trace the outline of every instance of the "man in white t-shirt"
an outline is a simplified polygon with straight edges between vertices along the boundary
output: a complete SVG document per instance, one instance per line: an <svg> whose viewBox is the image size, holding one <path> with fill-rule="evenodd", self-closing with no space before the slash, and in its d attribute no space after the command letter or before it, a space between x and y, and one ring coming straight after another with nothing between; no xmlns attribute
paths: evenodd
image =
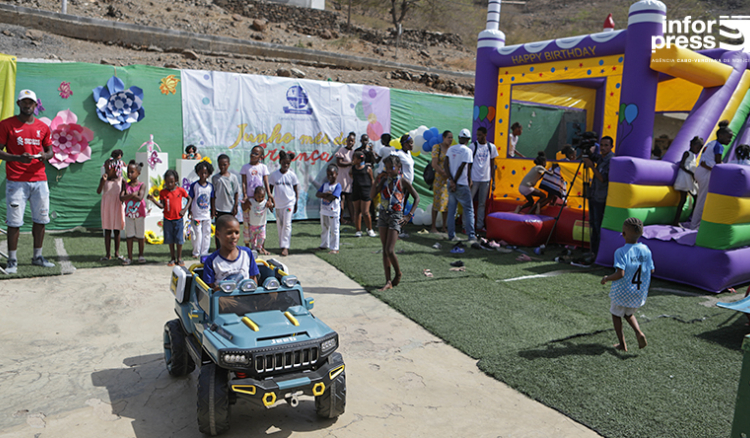
<svg viewBox="0 0 750 438"><path fill-rule="evenodd" d="M473 154L472 172L471 177L473 184L471 190L472 199L476 204L476 230L480 230L484 229L485 210L490 188L494 191L494 180L496 168L495 159L498 155L497 149L494 144L487 141L487 130L483 127L479 127L476 132L477 141L468 144Z"/></svg>
<svg viewBox="0 0 750 438"><path fill-rule="evenodd" d="M459 143L449 148L446 154L445 169L449 176L449 197L447 223L449 241L459 240L455 234L455 218L458 202L463 206L463 223L470 242L475 242L474 221L474 216L471 193L472 181L471 177L473 157L472 151L466 145L470 139L470 130L462 129L459 134Z"/></svg>

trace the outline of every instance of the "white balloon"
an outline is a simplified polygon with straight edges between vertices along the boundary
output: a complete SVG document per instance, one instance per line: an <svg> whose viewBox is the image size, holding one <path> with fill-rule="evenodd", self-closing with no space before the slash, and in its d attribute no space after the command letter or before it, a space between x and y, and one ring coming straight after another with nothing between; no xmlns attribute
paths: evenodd
<svg viewBox="0 0 750 438"><path fill-rule="evenodd" d="M423 224L427 226L431 225L432 222L431 217L431 211L432 210L428 209L422 211L422 220Z"/></svg>
<svg viewBox="0 0 750 438"><path fill-rule="evenodd" d="M419 214L417 211L413 217L412 222L415 225L420 225L418 226L424 225L422 218Z"/></svg>
<svg viewBox="0 0 750 438"><path fill-rule="evenodd" d="M427 126L421 125L416 130L417 135L422 136L424 132L428 130L429 129Z"/></svg>
<svg viewBox="0 0 750 438"><path fill-rule="evenodd" d="M424 210L420 208L416 208L414 211L414 221L419 225L425 225L424 218Z"/></svg>
<svg viewBox="0 0 750 438"><path fill-rule="evenodd" d="M414 144L414 146L413 146L415 150L420 150L426 141L423 136L413 136Z"/></svg>

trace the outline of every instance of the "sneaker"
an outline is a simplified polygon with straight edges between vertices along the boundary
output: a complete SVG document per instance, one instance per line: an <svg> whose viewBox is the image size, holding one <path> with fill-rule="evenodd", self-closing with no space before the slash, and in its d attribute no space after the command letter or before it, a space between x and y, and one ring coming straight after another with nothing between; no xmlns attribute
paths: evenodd
<svg viewBox="0 0 750 438"><path fill-rule="evenodd" d="M398 237L401 239L405 239L409 238L409 234L404 232L400 233Z"/></svg>
<svg viewBox="0 0 750 438"><path fill-rule="evenodd" d="M377 237L377 234L371 229L370 228L367 232L368 236L371 237Z"/></svg>
<svg viewBox="0 0 750 438"><path fill-rule="evenodd" d="M354 236L357 237L362 237L362 235L363 235L361 231L356 231Z"/></svg>
<svg viewBox="0 0 750 438"><path fill-rule="evenodd" d="M449 241L454 242L460 242L462 241L459 237L454 235L453 237L448 239Z"/></svg>
<svg viewBox="0 0 750 438"><path fill-rule="evenodd" d="M55 264L47 260L42 256L37 256L39 257L32 258L32 264L38 266L44 267L46 268L50 268L55 266Z"/></svg>
<svg viewBox="0 0 750 438"><path fill-rule="evenodd" d="M8 259L7 261L7 265L5 269L5 271L9 274L16 274L17 272L17 259Z"/></svg>

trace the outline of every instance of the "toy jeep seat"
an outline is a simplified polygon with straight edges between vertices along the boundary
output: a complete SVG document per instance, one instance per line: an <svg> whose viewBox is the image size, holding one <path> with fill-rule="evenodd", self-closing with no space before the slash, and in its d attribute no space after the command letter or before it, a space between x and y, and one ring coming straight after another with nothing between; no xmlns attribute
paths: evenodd
<svg viewBox="0 0 750 438"><path fill-rule="evenodd" d="M260 273L258 284L262 286L267 278L276 277L280 282L284 275L288 275L288 268L282 263L274 259L265 260L255 259ZM192 280L191 272L197 276L202 278L203 269L203 264L194 264L188 269L179 266L174 268L172 272L184 272L184 283L177 284L177 277L183 277L181 274L173 274L173 291L177 297L176 287L182 291L189 291ZM182 293L177 300L180 302L184 302Z"/></svg>

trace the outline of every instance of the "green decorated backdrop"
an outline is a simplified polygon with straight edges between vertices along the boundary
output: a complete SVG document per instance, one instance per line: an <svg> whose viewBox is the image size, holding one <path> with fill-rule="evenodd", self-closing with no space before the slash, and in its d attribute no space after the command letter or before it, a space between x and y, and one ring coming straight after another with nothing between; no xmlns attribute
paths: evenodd
<svg viewBox="0 0 750 438"><path fill-rule="evenodd" d="M51 221L47 229L69 229L79 226L100 228L100 196L96 192L102 164L114 149L123 149L125 162L135 158L136 150L154 134L154 140L164 152L169 152L169 166L174 169L175 159L181 157L182 142L181 90L178 82L173 93L162 86L162 80L170 75L180 79L180 71L139 65L120 67L80 63L32 63L18 62L16 90L33 89L44 108L39 117L54 118L59 111L69 109L78 116L78 124L91 129L95 136L90 145L92 151L91 160L83 163L71 164L67 169L59 170L48 164L46 170L50 188L50 207ZM121 79L126 89L132 86L140 87L144 94L143 104L145 118L124 131L118 130L98 118L92 90L99 86L106 86L107 80L114 75ZM0 221L5 221L5 165L0 169ZM63 81L69 82L72 94L65 100L58 89ZM30 211L27 207L23 230L30 230L31 222Z"/></svg>
<svg viewBox="0 0 750 438"><path fill-rule="evenodd" d="M403 90L391 89L391 128L394 138L410 131L422 125L438 128L441 133L447 129L453 132L455 141L457 141L459 131L464 128L472 130L473 98L432 94ZM420 207L424 209L432 202L433 194L424 182L422 176L425 167L431 159L431 154L415 146L415 150L420 149L420 154L415 159L415 176L414 185L421 197Z"/></svg>
<svg viewBox="0 0 750 438"><path fill-rule="evenodd" d="M53 119L59 111L70 109L79 118L77 123L94 131L94 138L90 145L92 152L91 160L81 163L71 164L67 169L59 170L48 164L47 173L50 189L50 230L71 229L79 226L100 228L100 195L96 194L101 166L114 149L123 149L125 162L135 158L136 152L151 134L163 152L169 153L169 168L175 168L175 161L183 152L181 75L180 71L139 65L119 67L80 63L36 63L18 62L16 90L33 89L45 109L37 116ZM471 129L473 98L431 94L393 89L390 91L391 119L391 132L395 138L420 126L435 127L440 131L450 130L456 134L462 128ZM140 87L144 94L143 104L145 118L121 132L98 118L92 89L105 85L113 74L122 80L126 89L132 86ZM431 154L418 147L420 153L415 159L415 185L422 198L421 207L426 208L432 201L432 193L424 183L421 176ZM5 204L5 166L0 166L0 206ZM68 98L63 98L59 89L62 82L69 82L72 93ZM27 208L23 230L29 232L31 225L30 212ZM169 89L165 86L164 81L171 74L174 78ZM5 208L0 208L0 222L5 220Z"/></svg>

